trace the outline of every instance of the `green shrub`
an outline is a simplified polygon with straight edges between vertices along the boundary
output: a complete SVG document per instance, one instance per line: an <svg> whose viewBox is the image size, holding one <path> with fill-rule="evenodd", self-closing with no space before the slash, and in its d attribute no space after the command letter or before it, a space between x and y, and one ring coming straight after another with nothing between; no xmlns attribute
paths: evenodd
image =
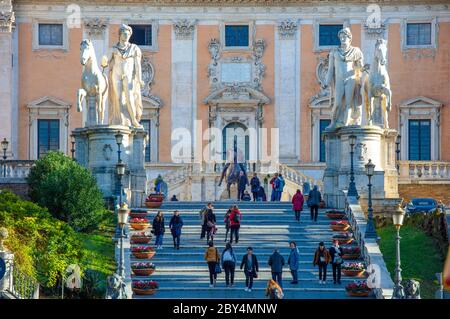
<svg viewBox="0 0 450 319"><path fill-rule="evenodd" d="M47 207L50 213L55 217L68 223L77 231L90 232L96 229L101 221L105 212L102 194L98 187L95 179L88 170L60 152L49 152L45 157L36 161L35 165L31 170L28 178L28 182L30 186L30 196L33 201L44 207Z"/></svg>

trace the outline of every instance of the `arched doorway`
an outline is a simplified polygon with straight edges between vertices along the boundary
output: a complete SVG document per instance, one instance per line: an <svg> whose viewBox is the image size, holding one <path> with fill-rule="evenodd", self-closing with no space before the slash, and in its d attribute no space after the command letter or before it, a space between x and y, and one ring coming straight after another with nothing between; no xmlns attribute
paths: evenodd
<svg viewBox="0 0 450 319"><path fill-rule="evenodd" d="M232 122L225 126L222 132L223 152L223 160L227 160L227 153L229 154L233 152L234 140L236 136L237 142L238 162L249 161L249 137L246 126L240 123L236 122Z"/></svg>

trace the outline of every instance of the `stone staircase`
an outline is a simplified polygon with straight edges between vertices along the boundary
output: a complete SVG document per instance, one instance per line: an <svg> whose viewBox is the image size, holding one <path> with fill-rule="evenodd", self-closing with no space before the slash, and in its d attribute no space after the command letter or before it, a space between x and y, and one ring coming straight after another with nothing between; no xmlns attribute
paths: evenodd
<svg viewBox="0 0 450 319"><path fill-rule="evenodd" d="M318 269L312 265L313 254L320 241L324 241L327 247L331 247L331 238L333 234L329 226L330 221L321 209L317 223L310 221L309 211L302 212L301 223L295 220L290 203L282 202L265 202L261 203L241 202L239 206L243 216L239 243L233 245L238 262L235 277L235 287L226 289L225 283L224 272L218 275L217 286L209 289L209 280L208 269L203 257L206 246L206 239L200 240L200 225L198 212L206 203L196 202L167 202L160 208L165 214L167 228L164 239L163 250L158 250L155 256L151 260L156 266L156 272L151 277L132 277L131 280L145 280L149 279L159 282L160 288L154 296L132 296L136 299L174 298L265 298L264 293L267 282L271 275L267 262L275 247L279 248L286 261L289 255L289 241L296 240L300 253L299 285L290 285L292 278L287 265L283 273L283 279L285 298L304 299L316 299L323 298L338 299L347 298L344 286L355 278L342 276L342 285L333 285L332 276L331 264L328 269L327 285L318 285ZM255 281L253 291L249 293L244 291L245 285L245 275L239 268L240 262L248 246L252 246L258 259L260 271L259 276ZM168 226L169 220L175 209L179 210L184 222L182 233L180 250L174 250L172 239ZM233 202L222 201L214 204L218 225L218 233L215 239L215 243L221 253L225 245L224 241L225 229L222 221L226 210ZM149 210L148 216L151 220L157 211ZM142 261L131 256L131 262Z"/></svg>

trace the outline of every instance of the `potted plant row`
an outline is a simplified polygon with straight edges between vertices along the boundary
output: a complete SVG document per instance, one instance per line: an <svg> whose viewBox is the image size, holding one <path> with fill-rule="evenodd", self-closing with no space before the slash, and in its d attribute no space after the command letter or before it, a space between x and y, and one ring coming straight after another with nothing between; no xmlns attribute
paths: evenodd
<svg viewBox="0 0 450 319"><path fill-rule="evenodd" d="M139 246L135 247L132 247L131 249L132 255L139 259L150 259L154 256L156 252L154 251L153 247L149 246Z"/></svg>
<svg viewBox="0 0 450 319"><path fill-rule="evenodd" d="M368 287L367 282L368 281L355 281L351 283L349 283L346 287L346 291L349 296L354 297L368 297L371 291L371 288Z"/></svg>
<svg viewBox="0 0 450 319"><path fill-rule="evenodd" d="M149 233L143 232L136 232L131 235L131 242L134 244L147 244L151 241L152 237Z"/></svg>
<svg viewBox="0 0 450 319"><path fill-rule="evenodd" d="M338 244L349 244L354 240L353 235L353 233L349 232L345 232L343 233L337 234L332 237L332 240L336 240L340 243Z"/></svg>
<svg viewBox="0 0 450 319"><path fill-rule="evenodd" d="M347 220L341 220L339 221L332 221L330 224L331 229L334 231L347 231L350 227L350 226Z"/></svg>
<svg viewBox="0 0 450 319"><path fill-rule="evenodd" d="M361 252L361 250L359 246L354 245L352 246L347 246L341 247L342 257L345 260L352 260L360 258Z"/></svg>
<svg viewBox="0 0 450 319"><path fill-rule="evenodd" d="M130 220L130 226L135 230L144 230L150 227L150 224L148 219L146 218L133 218L131 219Z"/></svg>
<svg viewBox="0 0 450 319"><path fill-rule="evenodd" d="M161 206L164 199L164 194L158 193L152 193L146 198L145 203L145 205L150 208L158 208Z"/></svg>
<svg viewBox="0 0 450 319"><path fill-rule="evenodd" d="M146 280L140 280L138 281L133 281L132 284L132 288L133 292L137 295L153 295L159 287L158 283L154 281Z"/></svg>
<svg viewBox="0 0 450 319"><path fill-rule="evenodd" d="M133 272L136 276L149 276L153 274L156 268L156 267L153 263L149 262L134 262L136 263L131 263L131 268Z"/></svg>
<svg viewBox="0 0 450 319"><path fill-rule="evenodd" d="M330 209L332 210L327 210L326 213L327 217L331 219L344 219L344 217L346 217L345 211L344 210Z"/></svg>
<svg viewBox="0 0 450 319"><path fill-rule="evenodd" d="M358 277L364 274L366 269L365 264L360 262L345 262L342 266L342 271L346 276L357 277Z"/></svg>
<svg viewBox="0 0 450 319"><path fill-rule="evenodd" d="M145 218L147 217L149 212L147 211L131 210L130 213L130 218Z"/></svg>

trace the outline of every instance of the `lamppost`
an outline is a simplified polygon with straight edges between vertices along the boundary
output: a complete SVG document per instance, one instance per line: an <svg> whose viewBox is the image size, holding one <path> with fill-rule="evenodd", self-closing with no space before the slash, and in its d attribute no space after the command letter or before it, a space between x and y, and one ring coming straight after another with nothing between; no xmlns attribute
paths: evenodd
<svg viewBox="0 0 450 319"><path fill-rule="evenodd" d="M118 146L118 152L117 150L118 156L118 163L116 164L116 168L117 174L119 178L119 183L118 187L119 195L119 207L123 206L122 205L122 177L124 176L125 172L125 165L122 161L121 156L121 147L123 139L123 135L119 132L115 135L116 142Z"/></svg>
<svg viewBox="0 0 450 319"><path fill-rule="evenodd" d="M366 174L369 182L367 186L368 186L368 219L365 234L365 238L377 238L377 234L375 229L373 217L372 200L372 188L371 179L374 174L375 165L372 162L370 158L368 162L365 166L366 172Z"/></svg>
<svg viewBox="0 0 450 319"><path fill-rule="evenodd" d="M396 259L395 280L395 284L392 299L405 299L405 293L403 287L401 283L402 279L401 272L400 247L400 229L403 224L404 217L406 212L401 208L400 203L396 210L392 215L393 223L396 228Z"/></svg>
<svg viewBox="0 0 450 319"><path fill-rule="evenodd" d="M123 135L122 135L119 130L115 136L116 142L118 146L118 162L121 162L121 147L123 139Z"/></svg>
<svg viewBox="0 0 450 319"><path fill-rule="evenodd" d="M74 135L71 135L71 156L74 161L75 159L75 155L74 157L75 151L75 144Z"/></svg>
<svg viewBox="0 0 450 319"><path fill-rule="evenodd" d="M5 162L7 158L6 152L8 148L9 142L5 137L2 142L1 140L1 145L3 152L3 157L2 155L3 161L3 176L6 177L6 164Z"/></svg>
<svg viewBox="0 0 450 319"><path fill-rule="evenodd" d="M350 181L348 191L348 196L358 197L358 193L355 184L354 179L355 181L354 174L354 145L355 147L357 137L354 135L350 135L349 137L350 151L351 162L350 175Z"/></svg>
<svg viewBox="0 0 450 319"><path fill-rule="evenodd" d="M396 143L395 141L396 147L396 156L397 162L396 167L398 172L399 172L399 168L400 152L401 136L399 133L396 138Z"/></svg>
<svg viewBox="0 0 450 319"><path fill-rule="evenodd" d="M128 218L130 210L129 210L127 205L126 204L122 204L118 210L118 223L121 231L120 236L120 259L119 263L118 272L119 276L123 279L125 279L125 275L124 256L123 240L125 237L125 226L128 222Z"/></svg>

